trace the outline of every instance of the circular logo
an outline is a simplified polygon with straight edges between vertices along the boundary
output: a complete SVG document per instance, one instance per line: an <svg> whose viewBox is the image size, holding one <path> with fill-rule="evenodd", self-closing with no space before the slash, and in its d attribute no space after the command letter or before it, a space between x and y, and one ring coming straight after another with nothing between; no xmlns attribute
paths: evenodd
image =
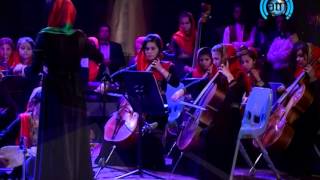
<svg viewBox="0 0 320 180"><path fill-rule="evenodd" d="M292 16L293 12L293 4L292 0L261 0L260 5L260 10L261 14L264 19L267 19L268 15L275 16L285 15L286 17L286 19L288 19Z"/></svg>
<svg viewBox="0 0 320 180"><path fill-rule="evenodd" d="M272 16L278 16L284 14L285 14L287 7L286 9L287 5L286 2L283 0L270 0L268 4L267 3L267 8L269 12Z"/></svg>

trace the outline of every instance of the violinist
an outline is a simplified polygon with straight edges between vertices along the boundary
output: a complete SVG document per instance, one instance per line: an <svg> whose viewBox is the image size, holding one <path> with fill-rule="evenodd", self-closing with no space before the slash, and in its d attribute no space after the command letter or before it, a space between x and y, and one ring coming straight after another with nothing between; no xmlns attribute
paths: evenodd
<svg viewBox="0 0 320 180"><path fill-rule="evenodd" d="M299 178L311 178L311 176L314 172L318 172L314 168L314 167L318 161L319 157L316 157L315 152L314 145L317 145L319 148L319 135L317 135L320 128L320 82L319 78L320 68L320 64L319 60L320 56L320 49L317 47L307 43L301 42L296 42L293 49L293 54L295 58L296 68L295 73L296 79L304 70L307 74L304 82L313 98L311 105L302 113L296 121L296 123L294 126L294 133L292 140L287 149L281 152L274 153L279 161L279 166L280 170L288 172L291 175L295 176Z"/></svg>

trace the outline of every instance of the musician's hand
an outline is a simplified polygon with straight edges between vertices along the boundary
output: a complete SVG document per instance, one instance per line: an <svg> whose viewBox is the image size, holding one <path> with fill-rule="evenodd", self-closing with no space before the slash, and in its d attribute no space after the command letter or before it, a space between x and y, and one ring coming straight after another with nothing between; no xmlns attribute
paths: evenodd
<svg viewBox="0 0 320 180"><path fill-rule="evenodd" d="M109 89L109 83L108 82L106 83L101 83L94 91L98 93L103 94Z"/></svg>
<svg viewBox="0 0 320 180"><path fill-rule="evenodd" d="M253 76L256 81L261 81L261 79L259 73L256 69L251 69L250 72L252 76Z"/></svg>
<svg viewBox="0 0 320 180"><path fill-rule="evenodd" d="M282 85L278 87L276 91L277 91L277 93L281 95L282 94L286 91L286 87Z"/></svg>
<svg viewBox="0 0 320 180"><path fill-rule="evenodd" d="M222 64L219 68L220 72L221 72L227 77L229 84L234 78L229 69L229 65L227 61L227 65Z"/></svg>
<svg viewBox="0 0 320 180"><path fill-rule="evenodd" d="M160 73L162 69L164 69L162 65L161 64L159 59L157 59L153 60L153 62L151 64L152 68L153 68L159 71Z"/></svg>
<svg viewBox="0 0 320 180"><path fill-rule="evenodd" d="M180 98L185 94L184 89L181 89L177 91L171 96L171 100L176 101Z"/></svg>
<svg viewBox="0 0 320 180"><path fill-rule="evenodd" d="M305 66L304 70L305 70L308 75L309 75L310 81L311 82L315 81L317 79L315 75L315 71L313 67L309 64L310 65Z"/></svg>
<svg viewBox="0 0 320 180"><path fill-rule="evenodd" d="M19 76L24 76L24 70L27 66L28 65L18 64L14 67L13 72L13 74Z"/></svg>
<svg viewBox="0 0 320 180"><path fill-rule="evenodd" d="M189 66L185 65L184 68L184 72L189 73L191 73L193 70L193 68Z"/></svg>
<svg viewBox="0 0 320 180"><path fill-rule="evenodd" d="M251 75L253 76L257 83L255 84L258 86L264 86L264 82L262 80L258 71L259 70L253 69L251 69L250 72Z"/></svg>

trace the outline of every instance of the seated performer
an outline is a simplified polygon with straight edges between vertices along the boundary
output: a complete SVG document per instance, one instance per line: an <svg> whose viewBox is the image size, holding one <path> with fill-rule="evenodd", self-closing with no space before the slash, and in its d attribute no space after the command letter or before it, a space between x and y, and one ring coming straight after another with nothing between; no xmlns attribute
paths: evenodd
<svg viewBox="0 0 320 180"><path fill-rule="evenodd" d="M251 86L258 86L263 87L261 86L266 86L266 82L263 79L261 70L258 65L257 53L254 49L249 47L249 48L245 46L241 46L237 53L237 55L240 59L241 64L243 68L246 72L251 84Z"/></svg>
<svg viewBox="0 0 320 180"><path fill-rule="evenodd" d="M227 44L220 44L213 47L211 51L214 64L217 67L218 71L222 76L218 76L215 83L220 84L223 88L225 83L226 83L225 97L218 111L209 126L202 131L201 136L204 142L203 151L204 158L210 162L211 164L229 174L231 170L233 156L237 138L241 123L241 118L240 105L242 100L243 94L250 91L250 87L245 72L241 68L239 59L236 58L236 52L234 46ZM184 89L183 89L176 92L172 97L172 99L176 100L197 86L203 87L210 81L210 77L187 85ZM212 174L201 173L200 178L218 178Z"/></svg>
<svg viewBox="0 0 320 180"><path fill-rule="evenodd" d="M308 94L312 97L304 101L303 110L297 114L297 119L293 125L293 133L291 142L288 147L288 148L280 152L274 152L273 154L279 162L278 164L279 170L287 172L294 177L305 179L312 179L312 174L319 172L316 168L319 162L316 152L315 147L319 147L319 137L318 133L320 129L320 84L319 75L320 59L319 48L304 42L297 42L293 48L293 53L296 65L295 78L297 78L301 73L306 72L307 74L303 81L306 89L298 88L299 97ZM299 104L303 98L294 99Z"/></svg>
<svg viewBox="0 0 320 180"><path fill-rule="evenodd" d="M170 62L162 61L162 57L161 50L163 46L162 41L159 35L155 34L150 34L145 37L140 51L137 56L137 64L126 69L128 70L147 71L151 71L157 82L159 89L164 101L166 102L165 94L167 85L167 83L176 88L179 84L179 79L175 72L175 66ZM167 119L167 115L155 115L145 114L144 116L147 123L157 122L160 125L149 134L145 133L142 139L142 151L143 157L142 162L144 167L155 169L160 169L164 168L164 163L163 156L164 152L161 141L162 135L162 131L166 123ZM116 151L117 151L123 159L127 165L131 163L135 160L134 157L136 157L135 148L132 146L124 148L118 146ZM97 160L101 158L106 157L110 147L108 143L105 142L102 147L101 151L97 159ZM119 75L113 75L113 81L124 81L121 77L120 72ZM130 158L132 159L125 159L125 157ZM105 131L109 131L106 128ZM124 117L120 117L121 119Z"/></svg>

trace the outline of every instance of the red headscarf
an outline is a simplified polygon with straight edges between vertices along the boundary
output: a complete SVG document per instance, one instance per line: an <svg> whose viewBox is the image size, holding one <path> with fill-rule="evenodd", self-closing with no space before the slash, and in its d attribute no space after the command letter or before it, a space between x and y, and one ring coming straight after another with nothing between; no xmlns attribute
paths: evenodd
<svg viewBox="0 0 320 180"><path fill-rule="evenodd" d="M71 0L55 0L53 7L49 16L48 25L50 27L62 27L67 24L73 24L75 19L76 14L76 10Z"/></svg>
<svg viewBox="0 0 320 180"><path fill-rule="evenodd" d="M237 58L236 54L236 50L234 46L231 44L223 44L223 52L222 57L223 61L225 61L224 63L228 62L229 66L230 73L232 74L235 79L242 78L244 79L244 82L245 90L248 94L249 93L251 89L251 85L250 81L241 65L239 58Z"/></svg>
<svg viewBox="0 0 320 180"><path fill-rule="evenodd" d="M203 70L200 65L199 59L201 55L208 54L206 55L210 56L212 62L212 55L210 49L206 47L202 47L204 48L200 48L197 53L197 63L193 71L192 72L192 77L197 78L202 78L205 74L206 72L207 74L207 71L203 71ZM216 66L213 65L213 61L212 64L211 72L209 72L210 77L211 76L214 76L216 74L217 70ZM208 53L202 52L206 50L207 50L208 50Z"/></svg>
<svg viewBox="0 0 320 180"><path fill-rule="evenodd" d="M8 61L9 66L12 68L16 66L16 65L20 63L20 59L18 53L19 52L13 51Z"/></svg>
<svg viewBox="0 0 320 180"><path fill-rule="evenodd" d="M141 49L137 56L137 70L140 71L145 71L147 69L151 62L147 60L142 49ZM154 70L152 71L154 76L156 80L163 80L164 78L161 73L156 70ZM170 67L172 64L172 63L167 61L167 62L162 61L161 64L165 70L166 69L168 71Z"/></svg>
<svg viewBox="0 0 320 180"><path fill-rule="evenodd" d="M184 52L188 54L193 54L193 52L195 44L196 30L196 26L195 21L192 14L189 12L182 12L184 13L180 15L180 20L182 16L183 17L187 17L190 19L191 23L191 30L190 34L187 35L182 29L179 29L173 36L173 38L180 48L183 49Z"/></svg>
<svg viewBox="0 0 320 180"><path fill-rule="evenodd" d="M12 52L8 60L8 62L7 62L10 68L14 68L16 65L20 63L20 59L17 51L15 51L14 44L12 39L8 37L4 37L0 39L0 46L2 46L6 44L10 46L12 50ZM6 70L8 69L3 69L5 68L0 66L0 70ZM4 58L5 57L0 57L0 58Z"/></svg>

